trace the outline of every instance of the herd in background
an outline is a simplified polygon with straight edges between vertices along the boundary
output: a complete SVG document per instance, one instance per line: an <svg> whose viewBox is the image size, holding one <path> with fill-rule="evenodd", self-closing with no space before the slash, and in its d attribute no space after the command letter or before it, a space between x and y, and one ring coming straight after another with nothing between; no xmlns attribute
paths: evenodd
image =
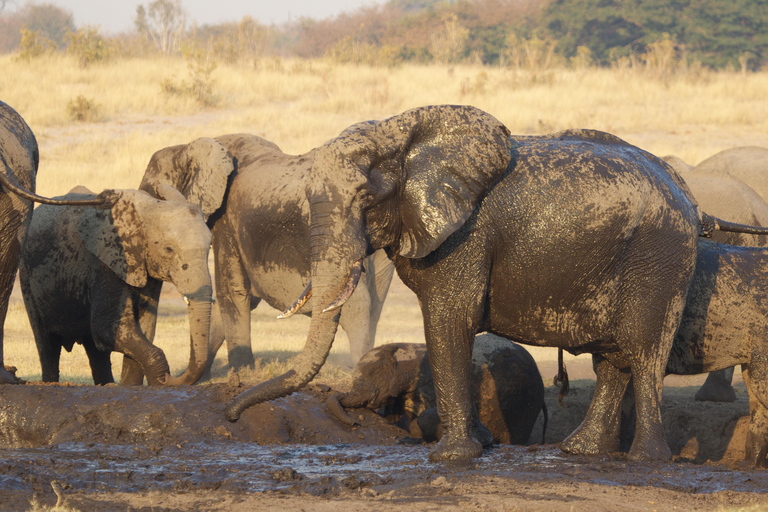
<svg viewBox="0 0 768 512"><path fill-rule="evenodd" d="M733 365L741 364L752 413L746 460L764 467L768 448L768 286L768 234L741 226L738 233L715 229L710 240L699 238L702 216L722 228L721 218L743 225L768 227L768 148L748 147L725 150L692 168L673 155L658 159L607 134L576 129L544 137L514 137L491 116L470 107L439 106L416 109L384 121L355 124L332 141L303 155L285 155L275 144L248 133L206 138L159 150L152 156L138 190L106 190L98 195L80 186L54 201L34 195L38 158L35 136L17 113L0 101L0 180L0 383L15 381L3 366L2 327L17 266L45 382L58 382L60 349L83 343L96 385L114 382L109 358L112 350L124 354L121 384L193 384L209 372L216 353L226 339L230 367L236 370L254 364L249 314L262 300L283 312L313 314L306 348L296 359L296 370L247 390L226 408L232 421L249 405L288 394L310 381L326 358L338 324L347 332L355 372L351 391L328 399L329 413L347 425L357 422L344 408L398 409L403 428L428 440L442 439L431 457L437 460L478 455L492 442L526 443L539 412L546 414L543 383L530 353L510 340L593 354L597 379L594 402L583 424L562 445L567 452L594 454L616 451L620 402L633 373L637 402L637 435L630 454L638 458L667 459L656 398L664 374L710 373L696 400L733 401ZM425 319L426 346L395 343L373 349L377 325L394 270L417 293ZM164 281L173 283L189 304L190 362L182 376L172 377L164 353L153 345L160 289ZM340 183L353 192L336 206ZM207 267L209 248L213 248L215 275L211 278ZM322 173L333 167L353 167L353 173ZM344 279L320 284L333 270ZM33 211L31 201L50 203Z"/></svg>

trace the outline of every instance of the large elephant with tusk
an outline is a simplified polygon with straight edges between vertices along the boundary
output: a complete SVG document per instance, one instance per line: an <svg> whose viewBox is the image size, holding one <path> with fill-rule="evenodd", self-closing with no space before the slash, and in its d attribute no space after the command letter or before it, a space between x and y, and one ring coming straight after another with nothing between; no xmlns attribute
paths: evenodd
<svg viewBox="0 0 768 512"><path fill-rule="evenodd" d="M585 422L561 446L567 452L585 454L607 453L612 450L606 417L615 390L627 386L622 374L630 370L636 381L637 425L630 457L642 459L667 459L671 455L663 434L659 404L665 367L695 268L699 235L717 227L743 229L708 217L704 223L683 180L664 161L607 133L590 130L571 130L543 136L512 136L503 124L483 111L467 106L441 105L414 109L385 120L355 124L317 150L306 193L310 203L313 313L305 348L296 358L291 371L249 389L230 402L224 412L234 422L246 407L294 392L314 378L330 351L344 298L354 285L360 261L375 250L385 248L403 282L417 294L423 315L427 347L444 435L429 458L443 460L479 456L490 439L478 427L473 414L470 387L472 342L477 332L487 331L521 343L565 348L571 352L599 354L608 367L599 381Z"/></svg>

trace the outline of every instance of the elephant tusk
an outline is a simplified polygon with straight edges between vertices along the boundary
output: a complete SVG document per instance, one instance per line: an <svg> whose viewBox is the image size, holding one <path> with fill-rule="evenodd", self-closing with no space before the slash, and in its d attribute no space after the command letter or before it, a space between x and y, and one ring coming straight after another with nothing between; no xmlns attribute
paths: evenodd
<svg viewBox="0 0 768 512"><path fill-rule="evenodd" d="M301 309L312 296L312 285L311 280L302 293L296 301L287 309L276 318L279 319L283 319L287 318L291 316Z"/></svg>
<svg viewBox="0 0 768 512"><path fill-rule="evenodd" d="M354 263L350 271L349 278L345 287L335 300L323 310L323 313L329 312L339 308L347 301L354 291L358 283L362 273L362 258Z"/></svg>

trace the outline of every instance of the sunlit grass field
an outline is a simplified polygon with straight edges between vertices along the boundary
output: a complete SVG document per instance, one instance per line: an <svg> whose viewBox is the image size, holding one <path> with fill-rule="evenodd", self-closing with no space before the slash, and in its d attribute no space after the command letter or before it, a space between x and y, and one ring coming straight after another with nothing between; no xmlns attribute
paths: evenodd
<svg viewBox="0 0 768 512"><path fill-rule="evenodd" d="M692 165L723 149L740 145L768 145L768 73L696 72L661 79L637 69L549 69L540 71L464 66L404 66L393 68L354 67L320 60L309 61L269 58L236 66L219 63L212 75L212 94L206 107L189 95L165 93L160 85L165 81L189 81L188 65L182 58L119 60L82 69L68 56L43 57L25 64L6 54L0 57L0 98L18 110L35 132L42 152L36 191L49 196L62 194L79 184L94 190L137 187L149 158L156 150L202 137L239 132L255 133L277 143L286 153L301 153L318 146L354 122L387 117L417 106L445 103L470 104L492 113L516 134L541 134L569 128L590 128L608 131L659 156L675 154ZM262 305L252 315L253 349L266 365L251 377L256 380L282 369L287 358L302 348L310 320L302 317L277 322L274 311ZM40 379L40 369L29 324L17 289L10 308L5 333L5 360L26 380ZM399 283L384 308L376 344L398 341L423 342L422 322L414 296ZM189 354L186 310L176 293L165 292L155 342L164 349L176 374L185 368ZM90 372L81 346L62 358L62 380L89 384ZM348 372L348 343L341 329L330 358L332 363L320 378L334 379L334 372ZM92 122L72 121L66 105L80 95L96 104L97 112ZM222 349L214 369L214 379L224 379L226 355ZM530 349L536 358L553 358L553 349ZM113 355L113 372L119 377L121 356Z"/></svg>

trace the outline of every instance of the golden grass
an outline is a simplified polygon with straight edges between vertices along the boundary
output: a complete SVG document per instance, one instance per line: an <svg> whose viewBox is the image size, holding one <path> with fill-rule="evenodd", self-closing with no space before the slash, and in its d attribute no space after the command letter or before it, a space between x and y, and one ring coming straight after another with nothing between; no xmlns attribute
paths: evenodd
<svg viewBox="0 0 768 512"><path fill-rule="evenodd" d="M659 156L674 153L693 165L720 150L736 145L768 145L768 73L744 74L726 72L681 76L664 82L632 69L547 70L538 72L467 66L405 66L389 69L335 64L325 61L266 59L250 65L235 66L220 64L213 73L214 107L202 107L189 96L163 94L160 83L164 80L188 81L188 67L182 59L140 59L115 61L83 69L67 56L47 57L24 64L7 55L0 57L0 98L18 110L31 126L42 150L37 189L43 195L59 195L82 183L93 190L137 187L150 156L158 149L197 138L236 132L255 133L275 142L287 153L300 153L314 148L357 121L387 117L417 106L445 103L472 104L493 114L517 134L539 134L570 128L592 128L611 132ZM260 305L251 318L255 355L276 369L303 346L308 322L306 317L277 322L268 308ZM411 293L396 286L384 309L376 343L423 340L420 314ZM41 375L31 333L17 292L6 324L5 363L17 366L21 377L32 381ZM183 306L176 297L164 299L156 338L177 373L185 367L188 356L188 330ZM62 358L63 380L90 382L90 372L81 346ZM99 110L98 122L80 123L69 121L66 104L80 95L95 102ZM341 330L330 359L344 368L348 363L348 344ZM534 356L552 360L553 349L530 349ZM223 349L214 368L222 369L226 356ZM120 356L113 356L114 373L119 376ZM223 370L214 375L224 379Z"/></svg>

